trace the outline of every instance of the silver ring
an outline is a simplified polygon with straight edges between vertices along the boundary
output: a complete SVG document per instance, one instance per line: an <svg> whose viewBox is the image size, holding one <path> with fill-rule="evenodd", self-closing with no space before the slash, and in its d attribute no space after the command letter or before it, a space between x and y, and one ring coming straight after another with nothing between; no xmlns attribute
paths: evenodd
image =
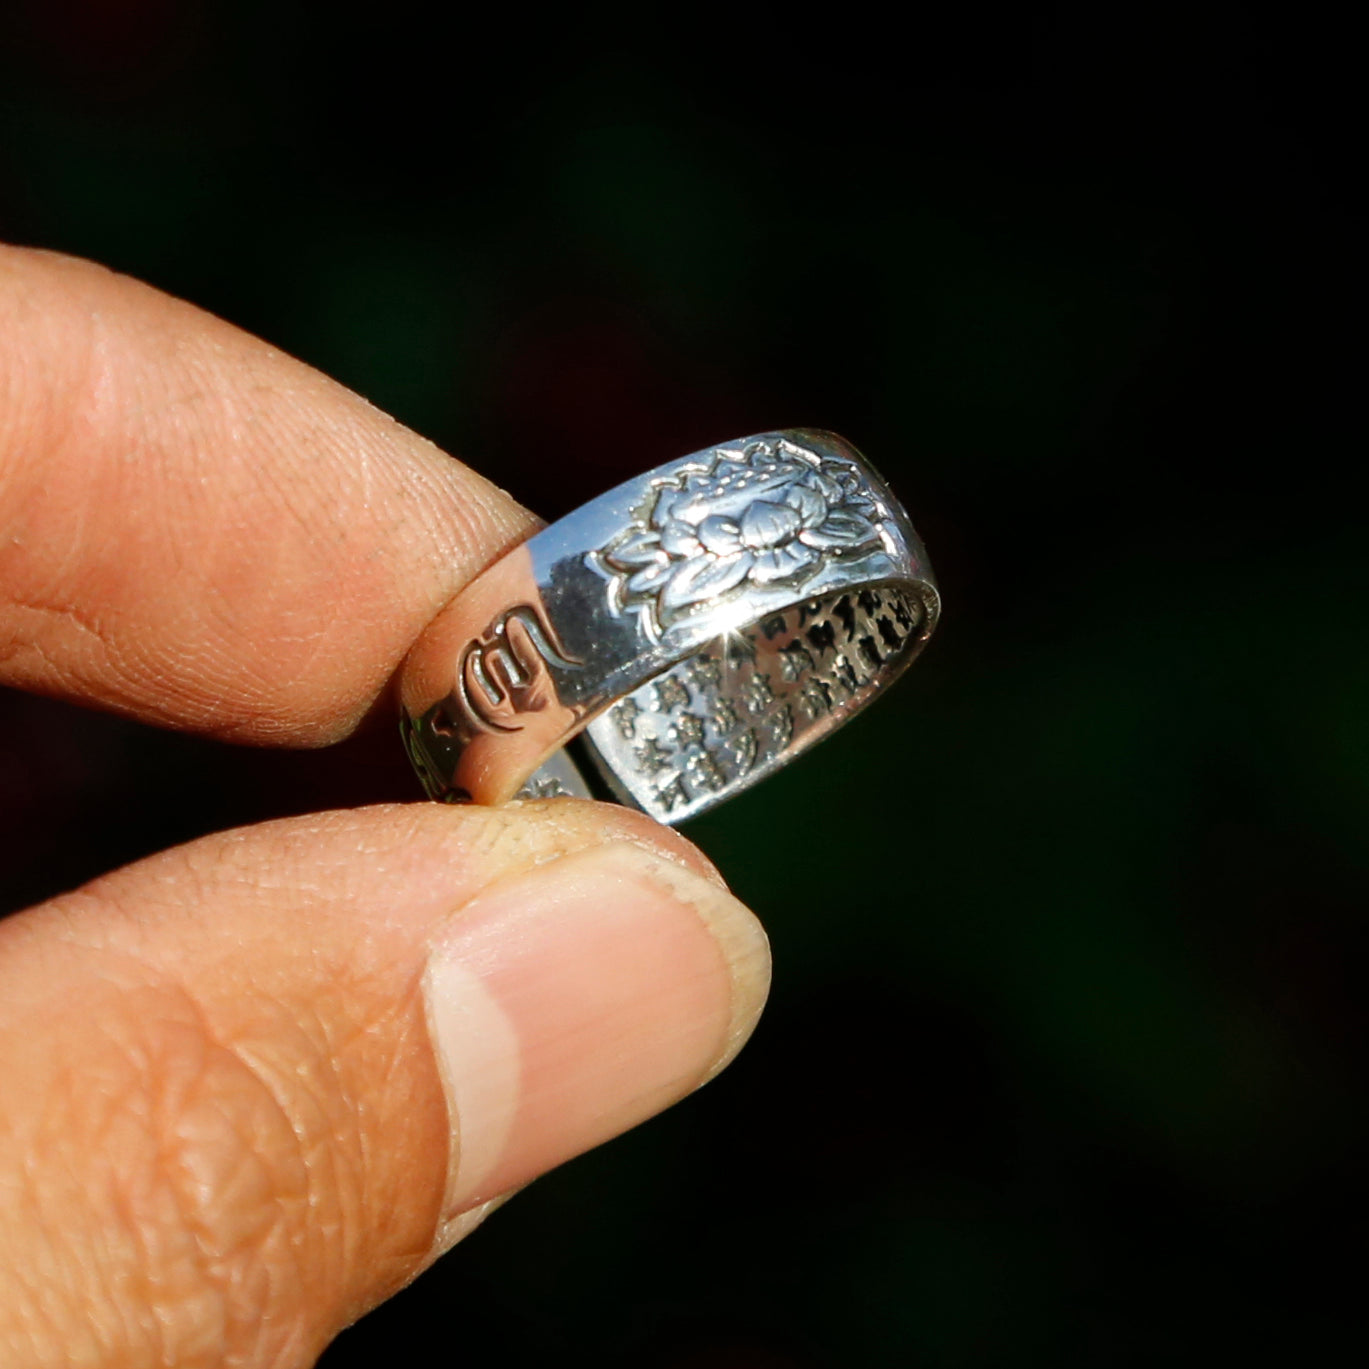
<svg viewBox="0 0 1369 1369"><path fill-rule="evenodd" d="M433 799L497 804L516 796L590 792L561 747L583 731L593 761L616 796L664 823L676 823L710 809L792 760L871 701L914 659L936 625L940 600L926 555L907 515L870 464L844 440L828 432L788 430L757 435L694 453L620 485L535 535L479 576L435 620L409 655L399 678L404 742L425 789Z"/></svg>

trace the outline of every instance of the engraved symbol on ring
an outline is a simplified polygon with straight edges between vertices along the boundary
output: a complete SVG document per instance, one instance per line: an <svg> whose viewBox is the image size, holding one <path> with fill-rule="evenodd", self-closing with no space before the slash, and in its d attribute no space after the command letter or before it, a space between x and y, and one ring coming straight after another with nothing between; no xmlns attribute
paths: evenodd
<svg viewBox="0 0 1369 1369"><path fill-rule="evenodd" d="M458 678L461 698L468 716L481 729L498 733L522 730L517 715L538 712L555 703L558 697L550 669L575 670L581 663L567 656L548 622L534 606L524 604L508 610L495 619L483 636L470 642L463 652Z"/></svg>
<svg viewBox="0 0 1369 1369"><path fill-rule="evenodd" d="M782 584L796 588L814 578L834 559L855 559L880 547L884 511L866 477L851 461L822 455L784 437L753 439L738 449L719 447L667 478L652 482L646 499L619 533L589 555L591 564L609 580L609 609L616 614L638 609L644 630L653 641L680 618L711 611L721 600ZM762 626L768 638L782 627L783 619L768 618Z"/></svg>

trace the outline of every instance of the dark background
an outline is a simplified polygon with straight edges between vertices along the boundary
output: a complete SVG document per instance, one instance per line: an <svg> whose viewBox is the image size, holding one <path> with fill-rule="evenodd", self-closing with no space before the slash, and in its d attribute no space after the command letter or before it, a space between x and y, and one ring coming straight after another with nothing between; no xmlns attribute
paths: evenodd
<svg viewBox="0 0 1369 1369"><path fill-rule="evenodd" d="M897 31L851 7L743 21L737 10L649 26L641 10L547 15L388 4L360 23L322 4L33 0L10 8L0 61L0 236L92 256L214 310L328 371L484 471L547 517L655 463L740 433L807 423L843 432L879 464L913 512L942 580L947 611L932 647L896 691L809 758L689 829L769 925L777 961L773 1003L753 1043L727 1076L659 1120L541 1181L413 1287L338 1340L325 1366L428 1363L427 1334L465 1364L715 1369L1321 1363L1363 1347L1365 972L1369 746L1360 362L1359 223L1352 219L1355 48L1313 11L1226 6L909 10ZM0 697L0 850L6 906L18 907L155 848L236 822L415 793L390 735L314 755L237 752L10 695Z"/></svg>

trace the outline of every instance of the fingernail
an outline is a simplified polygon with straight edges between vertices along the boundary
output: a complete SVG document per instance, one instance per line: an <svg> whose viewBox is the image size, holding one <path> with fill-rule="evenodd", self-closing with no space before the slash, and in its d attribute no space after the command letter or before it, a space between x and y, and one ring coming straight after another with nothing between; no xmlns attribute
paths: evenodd
<svg viewBox="0 0 1369 1369"><path fill-rule="evenodd" d="M440 1222L429 1257L435 1259L446 1253L482 1224L491 1215L517 1194L517 1190L482 1202Z"/></svg>
<svg viewBox="0 0 1369 1369"><path fill-rule="evenodd" d="M569 855L495 885L462 908L431 952L424 983L430 1025L445 1084L454 1133L453 1166L447 1194L446 1221L618 1134L668 1106L714 1076L735 1055L754 1027L769 986L769 957L765 935L755 917L727 892L694 871L622 842Z"/></svg>

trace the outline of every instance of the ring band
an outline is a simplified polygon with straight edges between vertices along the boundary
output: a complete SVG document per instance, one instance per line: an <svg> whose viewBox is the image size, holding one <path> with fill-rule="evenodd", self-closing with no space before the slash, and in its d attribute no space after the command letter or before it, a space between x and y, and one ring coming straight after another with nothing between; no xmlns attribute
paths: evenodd
<svg viewBox="0 0 1369 1369"><path fill-rule="evenodd" d="M910 664L934 629L941 603L926 555L907 515L869 464L841 437L818 431L789 430L753 436L694 453L620 485L533 536L479 576L439 615L410 653L399 677L403 735L410 758L431 798L497 804L517 795L589 792L561 748L583 730L591 758L616 796L664 823L678 823L720 803L793 759L864 706Z"/></svg>

